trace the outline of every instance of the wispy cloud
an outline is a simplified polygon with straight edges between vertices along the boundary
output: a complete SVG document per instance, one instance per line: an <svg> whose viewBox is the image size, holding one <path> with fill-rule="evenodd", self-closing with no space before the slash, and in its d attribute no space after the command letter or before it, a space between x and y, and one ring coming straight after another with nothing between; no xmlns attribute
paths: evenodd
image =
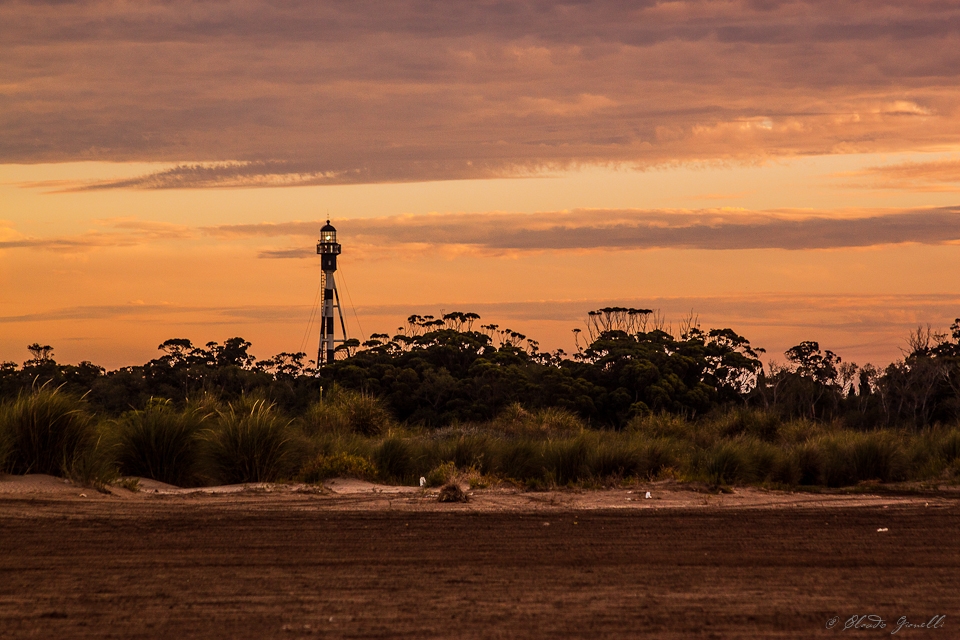
<svg viewBox="0 0 960 640"><path fill-rule="evenodd" d="M892 189L926 192L960 192L960 159L950 159L922 162L911 162L871 167L861 171L838 174L838 178L848 180L854 186L871 188Z"/></svg>
<svg viewBox="0 0 960 640"><path fill-rule="evenodd" d="M439 214L350 219L336 222L340 231L356 247L386 249L405 246L462 248L482 252L529 251L682 249L733 250L766 249L799 250L845 248L909 243L939 244L960 242L960 206L914 210L848 211L752 211L717 209L691 210L579 210L525 214L499 213ZM9 228L0 237L0 249L32 248L59 251L81 251L102 247L118 247L209 238L226 241L267 241L278 238L295 239L293 245L256 248L260 258L314 258L313 242L323 221L296 221L196 227L130 219L100 220L105 230L93 230L73 236L51 237L26 237Z"/></svg>
<svg viewBox="0 0 960 640"><path fill-rule="evenodd" d="M806 212L788 211L758 212L715 210L686 211L584 210L530 214L495 213L406 216L344 220L337 225L354 242L380 246L401 245L462 245L488 251L531 250L653 249L658 248L724 250L763 249L823 249L908 243L939 244L960 241L960 207L889 212ZM222 226L205 229L206 233L223 237L304 237L316 235L319 221ZM260 257L277 258L308 257L313 254L308 247L263 251Z"/></svg>
<svg viewBox="0 0 960 640"><path fill-rule="evenodd" d="M0 66L0 163L90 160L174 162L177 167L129 179L60 186L75 189L149 189L331 184L522 175L593 163L645 166L681 161L751 159L798 154L897 151L954 144L960 133L960 6L938 0L864 2L713 0L572 3L532 0L474 3L427 0L415 3L268 1L125 3L8 2L0 4L0 42L4 42L4 64Z"/></svg>
<svg viewBox="0 0 960 640"><path fill-rule="evenodd" d="M51 322L70 320L85 321L114 320L165 317L175 317L178 322L190 324L218 324L226 322L242 322L301 323L306 314L310 310L308 306L300 305L193 306L172 304L155 304L131 303L115 305L91 305L57 308L29 314L0 316L0 324Z"/></svg>
<svg viewBox="0 0 960 640"><path fill-rule="evenodd" d="M96 221L100 229L94 229L78 234L66 236L40 237L27 236L18 232L14 228L0 226L0 249L38 249L63 252L78 252L101 248L134 246L159 241L184 240L197 234L188 227L162 222L142 221L131 218L116 218Z"/></svg>
<svg viewBox="0 0 960 640"><path fill-rule="evenodd" d="M286 162L216 162L181 165L168 169L131 178L112 180L73 182L60 181L54 184L37 183L29 186L52 188L52 192L76 192L121 189L232 188L249 187L304 186L331 184L354 184L372 181L369 172L357 170L351 172L337 171L320 172L306 164Z"/></svg>

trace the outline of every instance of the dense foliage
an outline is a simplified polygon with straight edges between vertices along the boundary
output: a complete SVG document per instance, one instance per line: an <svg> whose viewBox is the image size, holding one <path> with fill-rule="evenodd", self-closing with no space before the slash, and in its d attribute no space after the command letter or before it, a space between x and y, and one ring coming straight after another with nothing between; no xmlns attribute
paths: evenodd
<svg viewBox="0 0 960 640"><path fill-rule="evenodd" d="M476 314L452 313L440 318L413 316L396 335L375 334L368 342L344 345L344 358L318 369L300 352L257 361L241 337L197 347L184 338L163 342L160 356L144 365L109 371L89 363L58 365L49 346L30 344L31 360L0 366L0 472L54 474L99 487L122 477L143 477L182 486L290 480L313 482L340 476L436 486L458 479L478 486L504 481L531 488L573 485L592 486L666 478L717 485L750 483L841 487L866 482L954 483L960 476L960 319L945 334L922 328L910 336L910 352L884 369L853 365L809 340L786 351L784 365L761 366L760 351L731 329L703 330L691 319L674 336L649 309L609 308L591 312L574 354L540 352L536 342L512 330L478 323Z"/></svg>
<svg viewBox="0 0 960 640"><path fill-rule="evenodd" d="M515 403L530 411L555 408L574 413L592 427L621 429L633 418L664 413L695 419L725 407L755 406L785 419L842 420L850 428L867 429L887 426L919 428L960 419L960 319L944 334L922 329L911 336L911 353L884 369L844 363L836 353L821 350L817 342L805 341L785 352L786 364L762 368L759 350L731 329L703 330L692 320L683 324L677 336L666 330L656 314L646 309L606 308L589 313L586 333L577 331L579 348L573 354L541 352L535 340L492 324L480 325L477 314L454 312L439 318L412 315L397 335L375 334L362 345L355 341L340 348L351 355L319 369L301 353L285 353L260 361L249 352L251 344L239 337L198 347L186 339L169 339L158 347L162 355L142 365L109 371L90 363L58 365L49 346L31 345L32 358L20 366L10 362L0 364L0 398L12 399L43 384L83 398L94 413L116 417L130 410L145 410L154 399L169 399L179 408L206 395L228 404L253 395L268 400L290 415L300 416L336 387L379 400L384 409L353 408L357 411L385 411L398 423L434 427L491 420Z"/></svg>

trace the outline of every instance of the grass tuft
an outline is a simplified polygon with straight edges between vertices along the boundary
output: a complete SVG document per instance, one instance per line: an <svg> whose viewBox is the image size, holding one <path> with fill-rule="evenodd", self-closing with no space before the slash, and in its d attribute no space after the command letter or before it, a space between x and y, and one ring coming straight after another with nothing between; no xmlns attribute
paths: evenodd
<svg viewBox="0 0 960 640"><path fill-rule="evenodd" d="M377 449L374 456L374 463L381 477L389 481L397 482L401 484L410 484L415 472L415 461L411 444L399 437L388 437Z"/></svg>
<svg viewBox="0 0 960 640"><path fill-rule="evenodd" d="M955 428L943 436L939 444L939 453L946 463L949 464L960 459L960 429Z"/></svg>
<svg viewBox="0 0 960 640"><path fill-rule="evenodd" d="M554 436L578 433L584 429L584 424L581 418L574 413L560 407L550 407L537 410L531 413L525 409L518 403L513 403L505 408L490 426L494 429L508 435L519 436Z"/></svg>
<svg viewBox="0 0 960 640"><path fill-rule="evenodd" d="M302 420L304 432L310 435L327 432L340 433L354 433L366 436L375 436L386 432L393 424L392 417L380 399L369 394L336 388L329 394L329 398L310 407Z"/></svg>
<svg viewBox="0 0 960 640"><path fill-rule="evenodd" d="M219 412L215 426L204 433L206 460L210 475L214 481L224 484L233 484L253 482L271 482L291 475L294 464L294 455L290 422L276 412L274 405L263 400L256 400L230 405L226 410Z"/></svg>
<svg viewBox="0 0 960 640"><path fill-rule="evenodd" d="M0 430L6 451L4 468L11 473L20 474L37 473L65 477L69 477L87 454L87 450L97 446L97 435L95 426L82 400L45 385L20 395L17 399L0 406Z"/></svg>
<svg viewBox="0 0 960 640"><path fill-rule="evenodd" d="M747 482L753 479L753 475L750 458L742 443L728 441L724 441L717 444L705 453L704 460L704 471L709 481L716 486Z"/></svg>
<svg viewBox="0 0 960 640"><path fill-rule="evenodd" d="M498 443L496 455L495 472L502 477L522 484L537 480L542 480L545 474L543 464L543 457L541 451L542 445L525 439L523 440L503 441Z"/></svg>
<svg viewBox="0 0 960 640"><path fill-rule="evenodd" d="M570 440L557 440L548 442L544 453L546 470L556 484L561 486L574 484L579 481L590 477L590 451L586 440L583 436Z"/></svg>
<svg viewBox="0 0 960 640"><path fill-rule="evenodd" d="M821 439L826 453L824 460L823 483L832 487L848 486L867 481L889 482L903 480L906 474L906 457L897 435L889 432L879 431L867 433L849 432L838 433Z"/></svg>
<svg viewBox="0 0 960 640"><path fill-rule="evenodd" d="M191 407L181 412L177 411L169 400L152 399L144 410L127 412L117 422L117 462L122 475L144 477L178 486L196 486L200 481L200 465L199 444L203 427L211 416Z"/></svg>
<svg viewBox="0 0 960 640"><path fill-rule="evenodd" d="M592 455L590 462L591 474L599 479L605 479L618 480L629 477L635 477L646 471L646 461L643 450L628 439L621 436L617 435L611 437L598 439L591 443Z"/></svg>

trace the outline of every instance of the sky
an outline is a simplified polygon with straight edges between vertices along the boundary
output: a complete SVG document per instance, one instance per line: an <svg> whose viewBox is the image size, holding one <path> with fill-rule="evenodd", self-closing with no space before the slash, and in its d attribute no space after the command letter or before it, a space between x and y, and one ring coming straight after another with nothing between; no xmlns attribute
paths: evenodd
<svg viewBox="0 0 960 640"><path fill-rule="evenodd" d="M309 322L319 283L318 230L329 216L344 248L337 273L351 338L395 332L408 315L466 311L539 340L542 348L570 350L589 310L612 305L657 309L674 328L692 314L704 328L731 327L782 363L784 349L812 339L849 361L882 366L902 356L911 329L945 330L960 312L960 2L845 1L411 2L97 2L0 2L0 361L24 361L29 343L50 344L61 363L88 360L111 368L144 363L168 337L190 338L196 345L242 335L261 359L283 351L316 352L317 328Z"/></svg>

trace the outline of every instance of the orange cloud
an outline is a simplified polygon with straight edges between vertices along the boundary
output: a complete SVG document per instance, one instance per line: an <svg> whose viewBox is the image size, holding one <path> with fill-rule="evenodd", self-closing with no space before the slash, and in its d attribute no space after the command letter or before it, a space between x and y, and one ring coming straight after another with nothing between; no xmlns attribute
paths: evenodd
<svg viewBox="0 0 960 640"><path fill-rule="evenodd" d="M839 174L838 177L845 178L864 179L859 183L855 183L851 186L865 186L871 188L894 189L925 192L960 192L960 159L945 159L935 161L902 163L872 167L862 171Z"/></svg>
<svg viewBox="0 0 960 640"><path fill-rule="evenodd" d="M0 39L4 44L4 63L0 68L0 163L58 162L71 160L156 161L180 163L175 168L121 181L96 181L71 188L183 188L362 183L526 175L589 164L640 166L703 160L747 161L791 155L918 150L953 145L960 135L960 7L951 2L691 0L634 3L602 2L403 3L223 2L112 3L104 0L80 3L13 2L0 4Z"/></svg>
<svg viewBox="0 0 960 640"><path fill-rule="evenodd" d="M408 245L454 245L495 252L514 251L674 248L724 250L755 249L823 249L909 243L940 244L960 241L960 207L913 210L841 212L779 211L764 212L713 210L652 211L640 210L580 210L526 214L491 213L408 216L354 219L337 222L354 243L377 246ZM204 229L206 233L221 237L249 237L314 236L319 222L292 222L218 226ZM310 246L291 248L263 250L260 255L269 258L312 257Z"/></svg>
<svg viewBox="0 0 960 640"><path fill-rule="evenodd" d="M529 251L683 249L730 250L757 249L805 250L904 244L940 244L960 242L960 206L912 210L884 210L825 212L795 211L752 211L717 209L693 210L614 210L592 209L530 214L490 213L414 215L349 219L337 223L342 233L350 237L354 249L405 247L447 247L455 251L503 253ZM26 237L10 228L0 239L0 249L36 248L63 251L80 251L100 247L141 245L149 242L191 240L206 237L235 241L290 237L299 239L294 247L259 248L260 258L315 258L312 243L322 221L296 221L196 227L130 219L101 220L110 231L90 231L73 236L53 237Z"/></svg>
<svg viewBox="0 0 960 640"><path fill-rule="evenodd" d="M123 247L134 246L161 240L183 240L191 237L193 233L187 226L153 221L142 221L130 218L117 218L98 221L100 226L107 227L109 231L92 230L79 234L69 236L33 237L22 234L11 228L0 227L0 250L30 248L64 252L72 252L85 251L103 247Z"/></svg>

